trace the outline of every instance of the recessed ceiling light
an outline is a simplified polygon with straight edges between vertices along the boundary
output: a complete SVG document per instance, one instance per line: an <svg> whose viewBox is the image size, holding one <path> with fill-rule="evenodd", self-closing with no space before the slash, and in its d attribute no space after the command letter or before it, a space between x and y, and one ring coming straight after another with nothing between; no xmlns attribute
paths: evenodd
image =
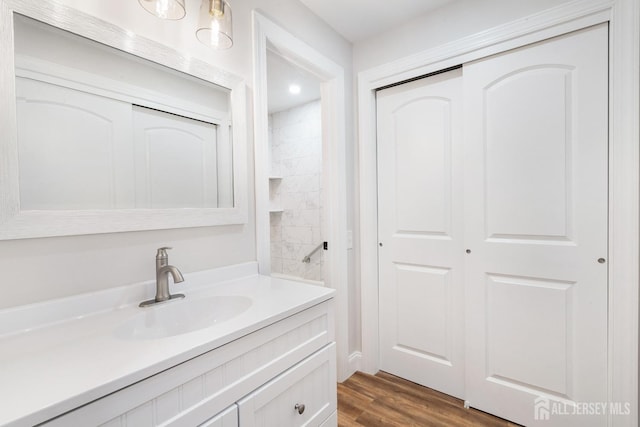
<svg viewBox="0 0 640 427"><path fill-rule="evenodd" d="M299 85L295 84L291 84L289 87L289 92L292 94L296 95L300 93L301 92L301 88Z"/></svg>

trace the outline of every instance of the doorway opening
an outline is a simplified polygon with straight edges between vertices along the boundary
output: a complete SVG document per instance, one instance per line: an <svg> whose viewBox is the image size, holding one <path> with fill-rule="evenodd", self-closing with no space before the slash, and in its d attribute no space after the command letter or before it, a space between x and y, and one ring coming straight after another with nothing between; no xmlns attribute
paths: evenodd
<svg viewBox="0 0 640 427"><path fill-rule="evenodd" d="M272 174L272 155L269 142L269 103L272 93L268 91L268 53L274 53L282 59L315 78L319 85L319 95L321 155L314 158L321 163L322 178L317 197L321 202L322 217L318 222L324 226L320 234L314 236L312 229L297 232L307 233L306 242L312 242L306 248L312 251L304 253L302 258L292 260L301 263L309 255L311 265L322 254L321 281L316 281L336 290L332 323L336 345L338 381L344 381L350 374L348 328L343 326L349 324L348 306L347 237L346 140L346 94L343 68L285 30L259 12L253 11L254 111L256 227L257 248L256 253L260 274L270 275L274 272L272 268L271 225L272 217L285 214L285 208L281 214L273 212L270 196L277 194L275 179L269 179ZM324 246L313 254L313 249L321 242Z"/></svg>
<svg viewBox="0 0 640 427"><path fill-rule="evenodd" d="M316 77L287 60L270 49L267 53L267 65L269 145L269 196L271 272L272 276L295 279L319 285L324 285L324 224L322 180L322 144L320 82Z"/></svg>

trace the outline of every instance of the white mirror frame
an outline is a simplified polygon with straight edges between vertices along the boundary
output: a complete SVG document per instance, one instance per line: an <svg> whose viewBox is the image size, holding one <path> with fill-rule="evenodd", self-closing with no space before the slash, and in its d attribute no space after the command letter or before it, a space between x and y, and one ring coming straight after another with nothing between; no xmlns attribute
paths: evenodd
<svg viewBox="0 0 640 427"><path fill-rule="evenodd" d="M246 84L240 77L219 69L203 61L188 57L168 47L52 0L44 2L40 0L0 0L0 99L0 240L90 234L237 224L244 224L248 221L247 198L247 159ZM151 61L188 74L229 89L232 121L233 186L234 206L230 208L129 209L40 211L34 210L20 211L18 149L16 115L13 13L20 14Z"/></svg>

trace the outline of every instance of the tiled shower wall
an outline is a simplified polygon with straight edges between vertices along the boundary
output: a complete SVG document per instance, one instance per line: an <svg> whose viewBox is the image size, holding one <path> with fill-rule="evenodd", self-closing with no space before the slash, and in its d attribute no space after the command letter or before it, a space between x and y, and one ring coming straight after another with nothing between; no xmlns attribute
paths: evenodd
<svg viewBox="0 0 640 427"><path fill-rule="evenodd" d="M274 212L270 213L271 225L271 254L272 272L313 280L322 280L323 249L312 255L310 263L303 263L302 259L324 240L321 228L322 220L322 149L320 100L281 112L269 115L271 163L271 175L280 178L270 179L270 189L271 205L274 210L282 209L282 212Z"/></svg>

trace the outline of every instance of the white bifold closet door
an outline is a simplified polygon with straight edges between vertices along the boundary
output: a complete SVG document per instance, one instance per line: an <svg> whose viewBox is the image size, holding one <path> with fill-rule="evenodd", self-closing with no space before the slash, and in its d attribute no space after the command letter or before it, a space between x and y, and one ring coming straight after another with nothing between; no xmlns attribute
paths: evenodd
<svg viewBox="0 0 640 427"><path fill-rule="evenodd" d="M458 397L463 397L464 383L463 329L464 325L463 284L462 137L462 69L452 71L380 91L377 95L378 133L378 186L379 238L382 245L379 249L380 305L379 311L380 349L380 364L382 370Z"/></svg>
<svg viewBox="0 0 640 427"><path fill-rule="evenodd" d="M605 24L472 62L456 70L378 92L378 134L380 269L380 369L467 400L471 406L525 425L564 426L605 426L606 416L586 412L588 405L607 401L607 346L608 30Z"/></svg>

